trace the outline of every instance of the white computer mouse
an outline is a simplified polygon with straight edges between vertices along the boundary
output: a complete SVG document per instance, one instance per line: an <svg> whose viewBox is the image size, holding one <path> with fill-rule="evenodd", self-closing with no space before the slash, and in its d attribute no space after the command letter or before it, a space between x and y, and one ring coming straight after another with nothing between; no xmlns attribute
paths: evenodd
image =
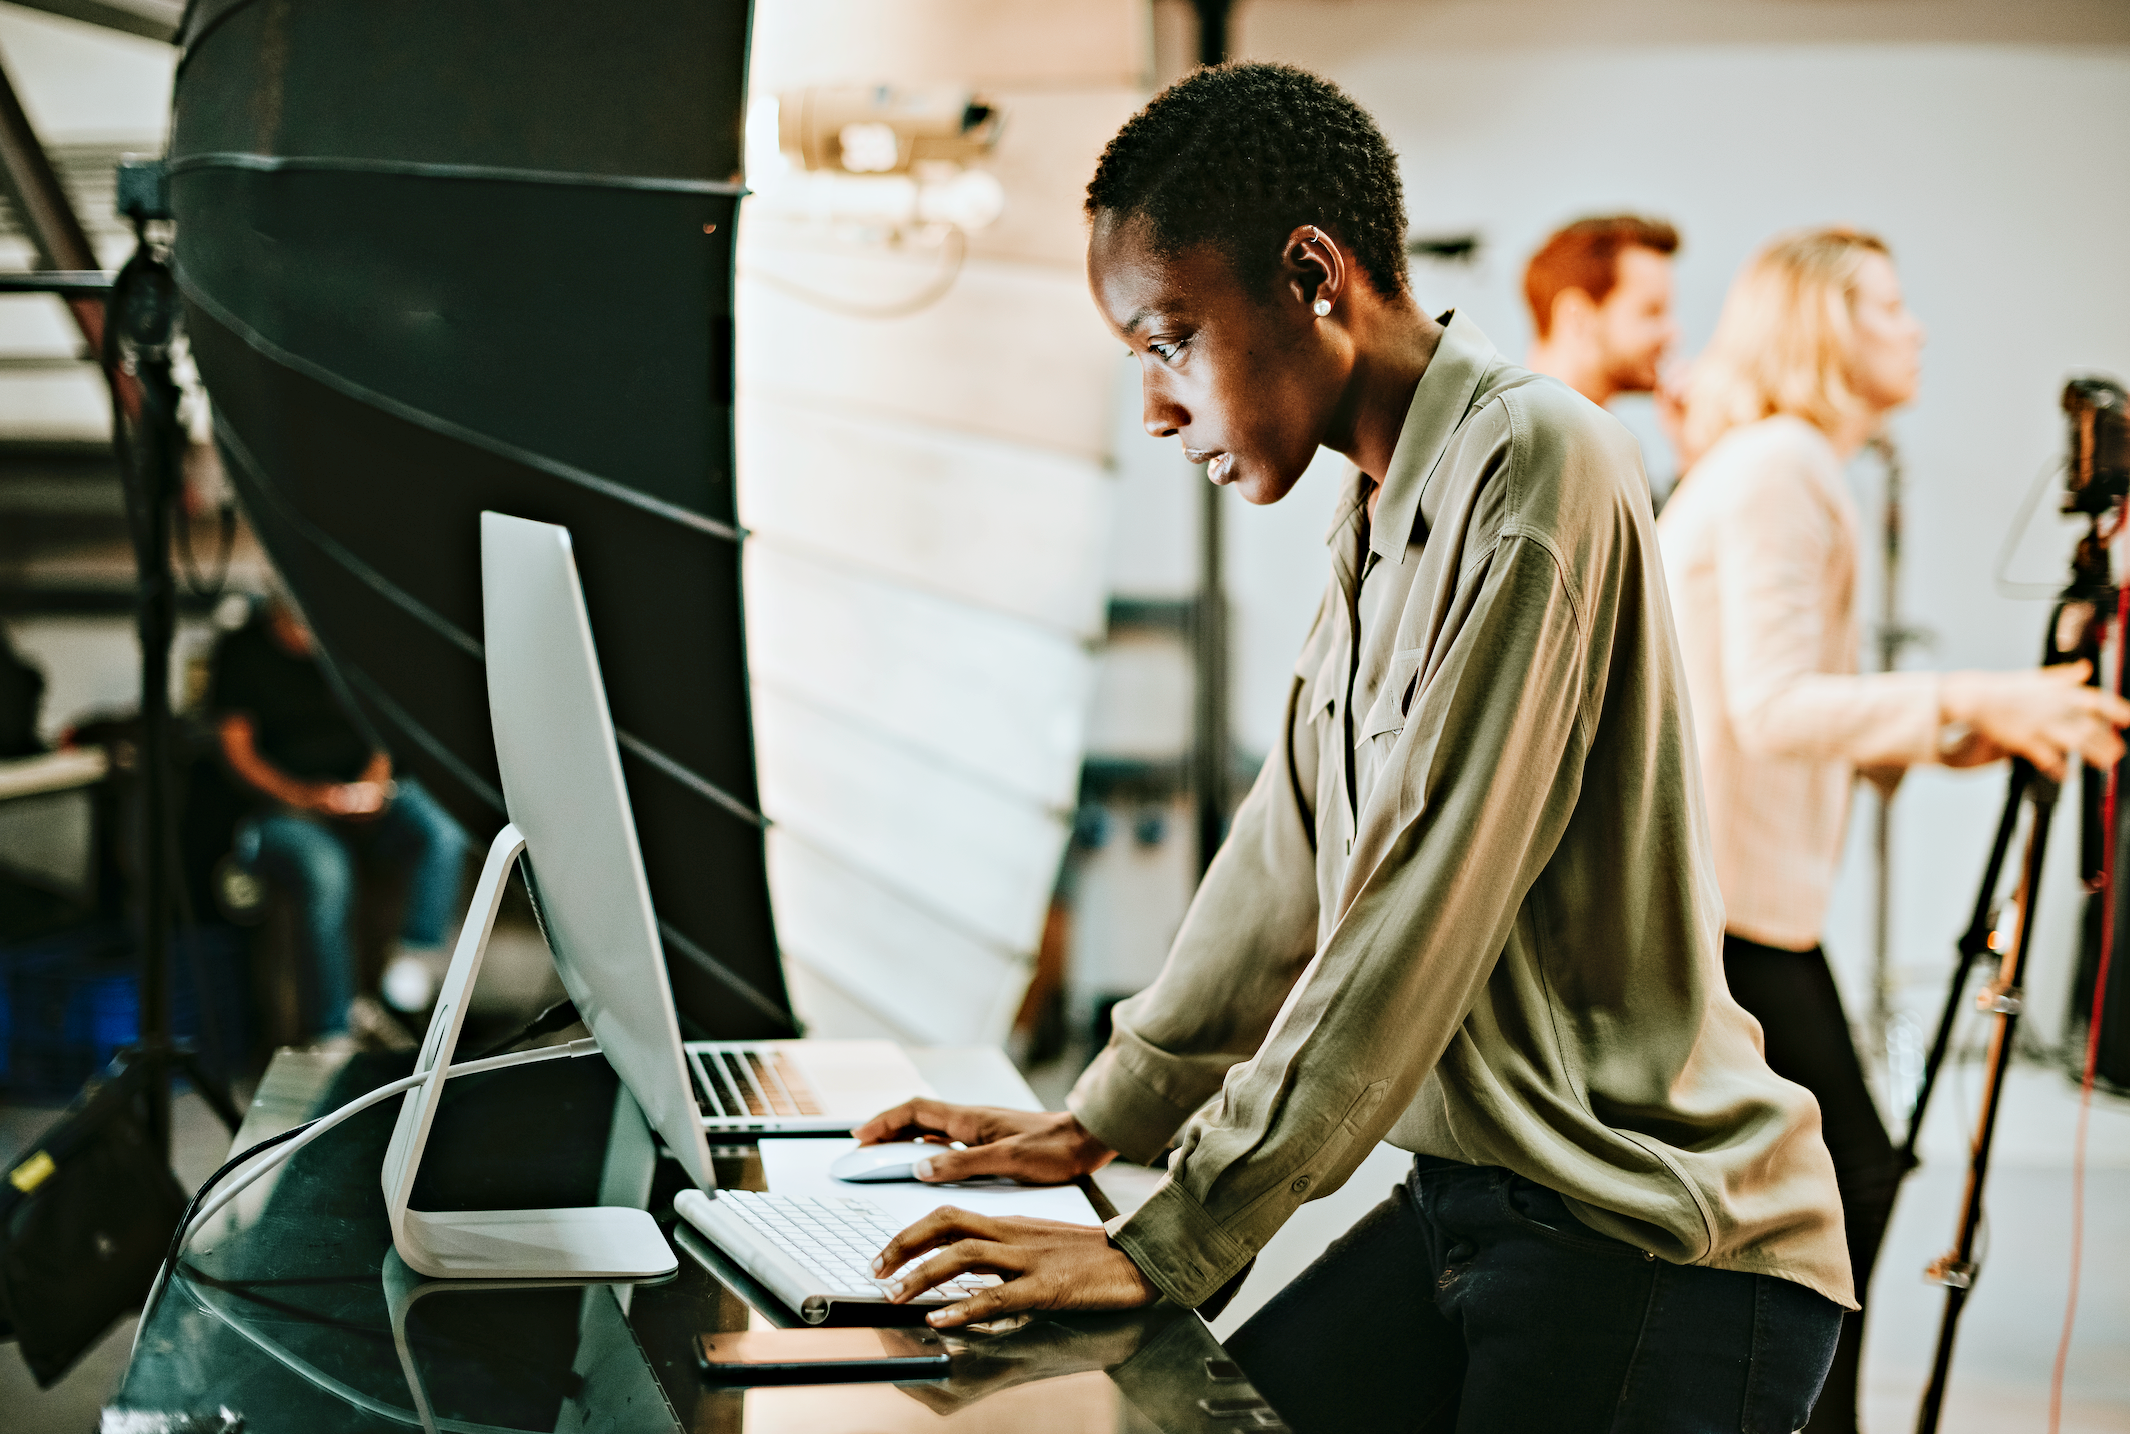
<svg viewBox="0 0 2130 1434"><path fill-rule="evenodd" d="M834 1178L849 1182L878 1182L916 1179L912 1169L916 1162L945 1152L946 1147L930 1142L906 1141L861 1146L837 1157L828 1168Z"/></svg>

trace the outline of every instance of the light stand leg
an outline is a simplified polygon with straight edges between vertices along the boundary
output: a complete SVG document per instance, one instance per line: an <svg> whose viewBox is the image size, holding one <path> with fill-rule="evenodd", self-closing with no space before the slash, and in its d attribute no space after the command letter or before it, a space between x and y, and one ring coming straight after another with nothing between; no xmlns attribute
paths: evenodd
<svg viewBox="0 0 2130 1434"><path fill-rule="evenodd" d="M173 905L166 834L170 829L169 785L171 758L168 670L175 628L173 578L169 558L172 504L162 411L170 385L167 363L142 361L137 370L143 397L141 426L134 440L141 450L136 468L141 512L137 518L138 635L141 657L142 922L140 1020L141 1043L150 1053L167 1050L173 1034L170 1005L170 933ZM150 1138L167 1160L170 1147L168 1078L159 1078L148 1084Z"/></svg>
<svg viewBox="0 0 2130 1434"><path fill-rule="evenodd" d="M226 1093L174 1042L171 1015L171 941L177 877L171 818L172 753L169 669L176 619L176 582L171 553L173 513L179 498L180 427L171 349L179 305L174 277L150 245L142 228L140 246L113 283L103 357L112 388L113 439L124 484L138 577L137 629L141 656L140 757L141 984L139 1041L125 1053L128 1060L154 1067L145 1089L148 1136L166 1162L170 1151L170 1077L183 1069L233 1131L240 1122Z"/></svg>
<svg viewBox="0 0 2130 1434"><path fill-rule="evenodd" d="M2031 950L2047 843L2058 791L2057 784L2035 775L2030 779L2032 815L2017 898L2018 932L1994 982L1981 994L1979 1005L1996 1017L1955 1247L1931 1266L1927 1275L1947 1288L1947 1300L1936 1347L1931 1378L1919 1410L1918 1434L1936 1434L1949 1377L1957 1323L1976 1275L1975 1244L1982 1217L1984 1189L2005 1077L2013 1052L2018 1017L2023 1007L2023 976Z"/></svg>
<svg viewBox="0 0 2130 1434"><path fill-rule="evenodd" d="M2023 801L2037 773L2024 759L2013 759L2006 797L1968 927L1957 945L1958 958L1911 1112L1900 1158L1903 1174L1919 1164L1918 1148L1928 1106L1950 1047L1952 1035L1974 961L1989 949L1993 903Z"/></svg>

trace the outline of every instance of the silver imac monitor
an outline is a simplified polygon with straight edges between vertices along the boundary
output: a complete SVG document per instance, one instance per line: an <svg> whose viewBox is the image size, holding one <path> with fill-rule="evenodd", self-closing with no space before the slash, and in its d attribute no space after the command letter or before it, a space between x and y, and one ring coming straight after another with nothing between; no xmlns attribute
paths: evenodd
<svg viewBox="0 0 2130 1434"><path fill-rule="evenodd" d="M701 1189L715 1188L709 1152L693 1093L604 687L566 528L484 511L482 545L486 664L494 735L509 822L491 848L415 1069L431 1078L408 1094L385 1162L384 1183L396 1248L407 1265L427 1275L494 1278L642 1276L668 1273L677 1262L649 1213L612 1207L535 1211L421 1212L406 1204L470 993L512 863L520 859L562 983L606 1056L657 1133Z"/></svg>

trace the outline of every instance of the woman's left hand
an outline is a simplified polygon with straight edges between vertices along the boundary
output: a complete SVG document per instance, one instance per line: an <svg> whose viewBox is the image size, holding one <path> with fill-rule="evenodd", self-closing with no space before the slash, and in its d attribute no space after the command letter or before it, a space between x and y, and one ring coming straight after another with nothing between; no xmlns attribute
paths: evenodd
<svg viewBox="0 0 2130 1434"><path fill-rule="evenodd" d="M926 1316L928 1324L945 1329L1025 1310L1114 1310L1141 1307L1159 1299L1159 1292L1124 1252L1109 1243L1104 1228L1031 1218L986 1216L942 1206L904 1230L884 1248L874 1266L881 1278L916 1257L930 1254L891 1290L890 1300L899 1304L958 1275L974 1272L998 1274L1003 1281Z"/></svg>

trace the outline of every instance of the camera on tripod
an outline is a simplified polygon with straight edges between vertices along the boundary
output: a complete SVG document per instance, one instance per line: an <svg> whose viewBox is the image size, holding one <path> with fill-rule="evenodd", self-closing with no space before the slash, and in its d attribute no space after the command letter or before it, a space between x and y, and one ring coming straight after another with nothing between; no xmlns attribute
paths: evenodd
<svg viewBox="0 0 2130 1434"><path fill-rule="evenodd" d="M1995 957L1997 968L1975 1003L1992 1021L1976 1130L1969 1146L1969 1172L1953 1247L1927 1268L1927 1277L1946 1287L1947 1301L1918 1425L1919 1434L1935 1434L1945 1397L1958 1318L1978 1273L1977 1243L1993 1136L2024 997L2046 850L2059 787L2016 756L1992 848L1910 1117L1902 1164L1913 1169L1926 1110L1949 1052L1955 1022L1977 962ZM2119 693L2129 686L2130 609L2113 571L2109 548L2124 528L2126 497L2130 497L2130 396L2113 380L2089 375L2068 381L2062 399L2071 439L2062 512L2089 520L2072 553L2070 580L2061 592L2044 644L2043 666L2084 660L2095 685L2112 676ZM2114 876L2130 868L2117 809L2119 766L2113 770L2085 769L2080 776L2081 870L2089 894L2078 980L2071 1029L2088 1031L2091 1066L2085 1073L2101 1082L2130 1084L2129 962L2112 963L2107 956L2114 935L2130 931L2125 888ZM1997 891L2023 810L2026 838L2010 903L2012 920L1999 920ZM2103 657L2113 625L2119 658L2115 673L2104 675Z"/></svg>
<svg viewBox="0 0 2130 1434"><path fill-rule="evenodd" d="M2071 452L2063 512L2098 514L2130 493L2130 402L2122 386L2109 379L2092 376L2070 379L2061 402L2070 424Z"/></svg>
<svg viewBox="0 0 2130 1434"><path fill-rule="evenodd" d="M2093 770L2083 776L2083 848L2081 865L2093 909L2087 921L2072 991L2068 1044L2083 1054L2088 1044L2078 1036L2099 1036L2094 1055L2096 1081L2105 1088L2130 1088L2130 963L2111 964L2107 990L2099 990L2102 930L2130 931L2130 893L2121 877L2130 858L2124 844L2126 812L2117 811L2114 831L2107 828L2108 773ZM2066 593L2066 613L2076 604L2084 609L2083 627L2091 630L2098 603L2114 594L2108 560L2108 544L2120 529L2125 498L2130 496L2130 398L2122 385L2103 377L2080 377L2067 383L2061 402L2070 426L2063 512L2089 515L2093 521L2074 551L2072 584ZM2096 658L2100 644L2097 633L2080 633ZM2102 879L2109 870L2117 874L2113 882ZM2106 522L2110 513L2119 515L2116 524Z"/></svg>
<svg viewBox="0 0 2130 1434"><path fill-rule="evenodd" d="M2092 659L2098 671L2098 638L2093 629L2094 604L2115 594L2107 548L2119 525L2106 522L2130 492L2130 399L2121 385L2097 375L2070 379L2063 392L2062 407L2068 419L2070 441L2062 513L2087 517L2090 523L2073 551L2070 582L2065 591L2054 639L2057 660Z"/></svg>

